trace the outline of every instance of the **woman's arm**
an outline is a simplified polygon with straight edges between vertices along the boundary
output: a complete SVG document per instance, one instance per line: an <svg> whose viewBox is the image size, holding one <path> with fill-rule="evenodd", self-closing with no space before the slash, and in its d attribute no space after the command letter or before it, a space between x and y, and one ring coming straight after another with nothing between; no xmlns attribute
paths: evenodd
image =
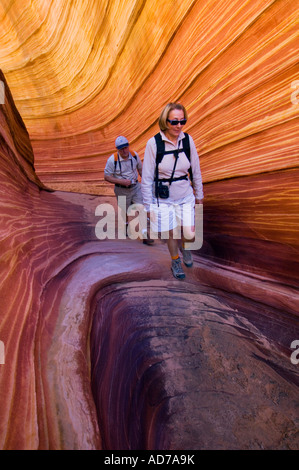
<svg viewBox="0 0 299 470"><path fill-rule="evenodd" d="M193 180L193 187L195 195L196 203L201 203L204 201L202 201L204 197L202 179L199 157L193 140L191 136L189 136L190 138L190 157L192 170Z"/></svg>

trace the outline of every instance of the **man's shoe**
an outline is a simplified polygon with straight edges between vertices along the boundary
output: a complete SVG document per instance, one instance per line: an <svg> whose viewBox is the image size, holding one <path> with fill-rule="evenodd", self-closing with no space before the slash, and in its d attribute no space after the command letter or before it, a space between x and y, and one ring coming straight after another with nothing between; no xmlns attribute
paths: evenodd
<svg viewBox="0 0 299 470"><path fill-rule="evenodd" d="M172 262L171 269L174 277L178 279L183 279L185 278L185 274L182 268L181 261L179 257L178 259L172 260Z"/></svg>
<svg viewBox="0 0 299 470"><path fill-rule="evenodd" d="M143 244L150 245L154 244L154 240L150 239L143 239Z"/></svg>
<svg viewBox="0 0 299 470"><path fill-rule="evenodd" d="M192 254L190 250L181 249L181 252L183 256L183 260L184 264L188 267L192 267L193 265L193 261Z"/></svg>

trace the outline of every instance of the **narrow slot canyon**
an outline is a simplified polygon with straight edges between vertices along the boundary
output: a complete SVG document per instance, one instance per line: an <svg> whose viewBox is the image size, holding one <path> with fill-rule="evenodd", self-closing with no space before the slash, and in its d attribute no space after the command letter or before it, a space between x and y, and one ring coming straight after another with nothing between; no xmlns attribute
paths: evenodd
<svg viewBox="0 0 299 470"><path fill-rule="evenodd" d="M124 1L4 0L0 2L0 301L0 450L298 450L299 322L299 259L298 56L298 6L291 0L214 1L186 0L179 2ZM184 130L192 137L199 157L203 186L203 245L193 252L193 268L183 266L186 276L182 282L174 278L170 269L170 257L165 243L158 239L151 247L129 237L97 238L98 214L108 210L117 227L115 188L103 178L107 159L116 152L115 139L122 134L143 163L146 144L159 130L158 118L166 103L181 102L189 114Z"/></svg>

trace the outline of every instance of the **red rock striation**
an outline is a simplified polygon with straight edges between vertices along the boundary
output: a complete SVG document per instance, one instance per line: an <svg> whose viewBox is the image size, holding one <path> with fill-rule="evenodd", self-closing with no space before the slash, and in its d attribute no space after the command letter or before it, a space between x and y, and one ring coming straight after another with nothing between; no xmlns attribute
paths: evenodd
<svg viewBox="0 0 299 470"><path fill-rule="evenodd" d="M225 296L221 293L202 286L189 277L189 282L181 286L167 279L157 281L125 282L108 286L99 293L96 298L91 349L94 360L92 367L92 385L99 418L103 432L103 449L225 449L280 449L297 448L296 421L298 416L295 410L298 393L298 376L295 368L284 359L284 346L297 328L295 321L262 306L233 296Z"/></svg>
<svg viewBox="0 0 299 470"><path fill-rule="evenodd" d="M57 420L58 407L64 409L53 380L52 394L47 406L47 381L51 371L50 366L46 372L43 364L46 359L41 352L47 343L47 335L55 325L58 312L54 307L57 294L52 296L48 305L45 299L47 290L45 286L58 280L64 267L76 259L83 240L90 237L91 229L86 221L83 207L65 201L57 195L45 190L36 177L33 166L33 155L27 131L14 105L6 83L5 105L1 107L0 123L1 127L1 159L0 168L1 190L1 328L0 337L5 346L5 364L1 366L0 447L6 449L30 449L56 447L94 447L99 440L93 402L86 400L86 408L90 410L85 414L88 422L80 438L69 438L69 434L78 435L79 428L72 432L72 421L77 416L70 411L65 422ZM84 358L86 351L82 346L82 357L78 358L83 377L87 362ZM47 415L53 405L56 417L50 425ZM46 318L47 305L50 309L50 322ZM82 414L74 426L85 421ZM67 409L72 409L64 396ZM80 385L79 380L77 384L79 394ZM82 384L82 394L86 393ZM44 336L40 331L46 329Z"/></svg>
<svg viewBox="0 0 299 470"><path fill-rule="evenodd" d="M243 254L247 262L254 251L261 257L257 241L265 242L264 237L252 237L248 227L239 239L234 231L234 252L230 259L231 225L224 216L216 223L213 211L230 207L229 194L224 198L220 186L208 186L208 238L205 242L206 257L195 254L195 267L187 271L186 282L174 281L169 269L169 259L165 245L159 241L152 248L132 240L97 240L95 236L95 208L102 202L115 202L103 197L47 190L35 175L33 153L25 126L15 107L2 73L0 78L5 84L5 104L0 106L0 176L1 220L0 243L1 277L1 306L0 339L5 347L5 364L0 364L0 449L181 449L298 449L298 366L291 361L291 342L299 337L296 280L291 274L297 259L291 260L296 246L291 241L293 235L284 232L288 242L279 237L260 246L267 255L267 267L273 267L277 257L281 269L267 278L261 261L250 270L240 255L238 264L233 263L238 249L241 254L244 240L252 240L252 252ZM232 199L241 194L241 185L236 179ZM282 261L289 248L290 254L283 267ZM276 252L277 243L284 249L283 253ZM227 262L216 263L219 256ZM220 222L223 238L219 236Z"/></svg>

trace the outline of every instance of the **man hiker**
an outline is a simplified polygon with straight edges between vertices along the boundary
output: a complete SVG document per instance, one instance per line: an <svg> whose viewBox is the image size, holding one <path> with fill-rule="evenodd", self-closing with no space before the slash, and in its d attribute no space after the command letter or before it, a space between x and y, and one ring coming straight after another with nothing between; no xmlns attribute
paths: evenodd
<svg viewBox="0 0 299 470"><path fill-rule="evenodd" d="M104 179L108 182L114 184L114 192L118 200L119 196L124 196L126 201L126 214L122 214L126 223L126 228L128 225L128 209L132 204L143 205L143 200L141 190L141 186L138 180L138 175L142 176L142 163L138 154L130 150L129 142L125 136L118 136L115 141L115 145L117 152L108 158L104 171ZM147 230L143 228L146 238L142 239L144 244L151 244L154 242L147 235Z"/></svg>

